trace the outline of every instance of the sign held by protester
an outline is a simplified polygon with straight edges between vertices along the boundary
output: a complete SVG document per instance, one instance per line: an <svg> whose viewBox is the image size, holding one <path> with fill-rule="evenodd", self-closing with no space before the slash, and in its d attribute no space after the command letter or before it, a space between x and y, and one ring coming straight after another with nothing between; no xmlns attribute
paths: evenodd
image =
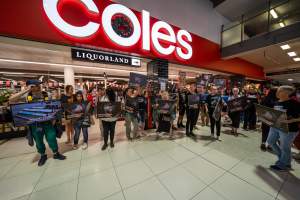
<svg viewBox="0 0 300 200"><path fill-rule="evenodd" d="M259 120L268 125L272 127L277 128L287 133L288 132L289 132L288 124L286 123L281 122L288 119L285 111L278 110L257 104L255 104L256 110L258 117Z"/></svg>
<svg viewBox="0 0 300 200"><path fill-rule="evenodd" d="M146 75L135 73L130 73L129 84L130 87L146 87L147 85L147 79L148 79Z"/></svg>
<svg viewBox="0 0 300 200"><path fill-rule="evenodd" d="M107 102L99 102L97 105L97 118L106 118L117 117L117 118L121 116L121 102L113 102L115 103Z"/></svg>
<svg viewBox="0 0 300 200"><path fill-rule="evenodd" d="M228 110L229 113L242 111L244 110L247 103L247 98L245 96L241 96L243 97L240 97L230 100L227 102Z"/></svg>

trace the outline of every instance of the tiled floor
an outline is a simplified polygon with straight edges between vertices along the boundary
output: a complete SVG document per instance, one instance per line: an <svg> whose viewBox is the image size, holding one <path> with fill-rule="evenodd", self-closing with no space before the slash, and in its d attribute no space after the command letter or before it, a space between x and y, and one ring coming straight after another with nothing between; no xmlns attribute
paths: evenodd
<svg viewBox="0 0 300 200"><path fill-rule="evenodd" d="M88 150L71 150L71 146L64 144L65 138L60 140L60 148L68 157L66 161L58 161L50 158L44 167L38 168L37 163L38 157L35 152L35 148L27 147L25 139L18 139L10 140L0 146L0 200L118 200L253 200L300 200L300 163L293 162L294 170L287 173L278 173L267 169L277 158L271 153L264 153L259 150L260 136L259 132L247 132L241 131L242 135L235 137L228 134L227 127L221 137L222 141L214 141L209 138L208 127L201 127L195 132L200 136L197 142L188 138L182 137L183 132L178 130L177 137L174 141L163 139L155 142L155 135L150 132L144 139L133 142L127 142L124 137L124 126L121 121L118 125L117 141L115 148L104 152L100 150L101 145L97 127L91 128L90 133L90 142ZM48 152L50 157L52 152Z"/></svg>

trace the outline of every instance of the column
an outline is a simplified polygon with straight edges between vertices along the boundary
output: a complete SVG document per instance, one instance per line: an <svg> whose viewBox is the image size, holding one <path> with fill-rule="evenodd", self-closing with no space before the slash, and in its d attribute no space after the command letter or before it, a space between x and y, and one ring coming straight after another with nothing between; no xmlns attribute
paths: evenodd
<svg viewBox="0 0 300 200"><path fill-rule="evenodd" d="M66 66L64 69L64 79L65 85L72 85L75 90L75 84L74 69L70 66Z"/></svg>

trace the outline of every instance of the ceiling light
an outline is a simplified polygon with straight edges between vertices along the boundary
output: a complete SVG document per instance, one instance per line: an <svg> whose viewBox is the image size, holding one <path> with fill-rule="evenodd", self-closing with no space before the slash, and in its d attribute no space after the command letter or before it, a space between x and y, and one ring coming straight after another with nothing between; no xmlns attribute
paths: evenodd
<svg viewBox="0 0 300 200"><path fill-rule="evenodd" d="M273 9L269 11L271 12L270 13L275 20L276 18L277 20L278 16L275 10Z"/></svg>
<svg viewBox="0 0 300 200"><path fill-rule="evenodd" d="M290 57L294 57L298 55L294 52L288 52L288 54Z"/></svg>
<svg viewBox="0 0 300 200"><path fill-rule="evenodd" d="M300 57L296 57L298 58L294 58L295 63L296 62L299 62L300 61Z"/></svg>
<svg viewBox="0 0 300 200"><path fill-rule="evenodd" d="M285 27L285 24L282 22L279 23L280 27Z"/></svg>
<svg viewBox="0 0 300 200"><path fill-rule="evenodd" d="M294 79L290 79L292 78L288 79L288 81L294 81Z"/></svg>
<svg viewBox="0 0 300 200"><path fill-rule="evenodd" d="M286 50L291 48L290 47L287 43L286 45L283 45L281 46L282 50Z"/></svg>

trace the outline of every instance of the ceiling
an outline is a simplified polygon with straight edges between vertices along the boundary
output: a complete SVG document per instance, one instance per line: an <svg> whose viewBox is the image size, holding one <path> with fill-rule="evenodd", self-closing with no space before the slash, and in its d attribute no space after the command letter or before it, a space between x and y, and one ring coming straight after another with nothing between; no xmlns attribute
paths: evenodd
<svg viewBox="0 0 300 200"><path fill-rule="evenodd" d="M270 46L255 50L251 51L239 55L237 56L248 61L254 63L263 67L266 73L286 71L291 71L296 69L300 69L300 62L295 62L292 57L287 55L288 52L295 52L299 58L300 56L300 38L294 40L283 43ZM270 77L275 79L286 80L290 78L295 79L293 80L300 83L300 74L295 73L291 72L290 74L278 75ZM280 46L288 43L291 48L287 50L282 50Z"/></svg>

